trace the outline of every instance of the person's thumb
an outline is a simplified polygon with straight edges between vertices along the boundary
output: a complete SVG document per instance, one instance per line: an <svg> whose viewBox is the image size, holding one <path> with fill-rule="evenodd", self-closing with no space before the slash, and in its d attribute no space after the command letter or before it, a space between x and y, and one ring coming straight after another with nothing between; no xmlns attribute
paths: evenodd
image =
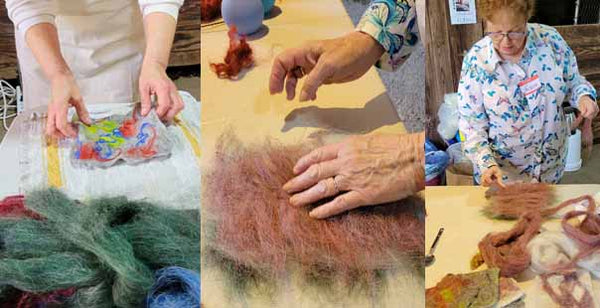
<svg viewBox="0 0 600 308"><path fill-rule="evenodd" d="M82 97L79 95L75 95L71 100L70 104L74 107L79 118L83 123L87 125L91 125L92 123L91 119Z"/></svg>

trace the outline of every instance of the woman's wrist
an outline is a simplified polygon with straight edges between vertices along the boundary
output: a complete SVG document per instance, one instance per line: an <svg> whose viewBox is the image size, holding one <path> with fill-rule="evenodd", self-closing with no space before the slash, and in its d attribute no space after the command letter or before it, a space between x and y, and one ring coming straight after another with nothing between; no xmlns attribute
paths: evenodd
<svg viewBox="0 0 600 308"><path fill-rule="evenodd" d="M411 161L415 184L415 193L424 189L425 187L425 153L424 149L425 139L425 133L423 132L404 135L399 135L399 147L404 147L407 145L412 157Z"/></svg>
<svg viewBox="0 0 600 308"><path fill-rule="evenodd" d="M384 54L385 50L381 44L373 37L369 34L361 31L353 31L347 35L350 40L357 46L355 47L365 51L365 56L374 64Z"/></svg>
<svg viewBox="0 0 600 308"><path fill-rule="evenodd" d="M143 61L142 64L142 69L143 69L147 67L154 67L159 69L163 71L166 71L167 66L168 68L168 63L164 63L167 61L163 61L155 57L149 56L145 56Z"/></svg>

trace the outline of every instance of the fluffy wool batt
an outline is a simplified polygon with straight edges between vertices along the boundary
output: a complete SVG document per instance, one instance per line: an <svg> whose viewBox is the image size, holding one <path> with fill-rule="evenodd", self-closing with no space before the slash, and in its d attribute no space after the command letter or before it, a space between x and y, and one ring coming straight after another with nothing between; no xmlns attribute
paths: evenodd
<svg viewBox="0 0 600 308"><path fill-rule="evenodd" d="M211 166L204 174L204 207L208 222L205 226L207 233L207 250L220 257L220 263L240 275L255 273L273 278L285 275L292 266L309 275L326 273L343 281L371 275L376 271L397 268L400 258L424 256L424 204L422 199L415 197L387 204L360 208L325 220L312 219L307 213L319 204L304 207L294 207L289 202L290 196L281 188L293 175L293 166L302 155L307 153L318 144L282 145L272 140L252 145L244 145L230 133L225 133L218 142L216 156Z"/></svg>
<svg viewBox="0 0 600 308"><path fill-rule="evenodd" d="M494 218L499 218L516 219L525 213L531 211L539 211L550 206L554 198L554 190L550 185L543 183L521 183L506 185L506 188L495 186L486 191L486 197L490 202L484 209L485 213Z"/></svg>

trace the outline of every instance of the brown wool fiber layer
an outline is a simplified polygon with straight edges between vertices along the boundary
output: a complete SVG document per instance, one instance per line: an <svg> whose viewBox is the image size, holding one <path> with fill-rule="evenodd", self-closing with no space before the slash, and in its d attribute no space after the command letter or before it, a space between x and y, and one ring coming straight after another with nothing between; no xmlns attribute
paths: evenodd
<svg viewBox="0 0 600 308"><path fill-rule="evenodd" d="M554 190L550 185L542 183L521 183L506 185L506 188L495 186L486 192L486 197L490 203L484 208L484 212L490 216L496 218L517 219L527 212L532 211L538 212L549 207L554 198Z"/></svg>
<svg viewBox="0 0 600 308"><path fill-rule="evenodd" d="M289 204L289 195L281 188L293 175L293 166L301 156L314 148L315 144L294 145L284 146L271 140L258 144L245 146L230 133L226 133L219 139L215 158L203 179L204 191L203 204L210 221L209 248L234 263L272 277L283 275L291 265L308 273L315 270L338 274L347 278L358 275L368 276L374 271L383 270L399 266L399 258L410 256L424 256L424 204L422 199L415 197L389 204L362 208L324 220L317 220L309 217L308 213L315 205L307 207L295 207Z"/></svg>

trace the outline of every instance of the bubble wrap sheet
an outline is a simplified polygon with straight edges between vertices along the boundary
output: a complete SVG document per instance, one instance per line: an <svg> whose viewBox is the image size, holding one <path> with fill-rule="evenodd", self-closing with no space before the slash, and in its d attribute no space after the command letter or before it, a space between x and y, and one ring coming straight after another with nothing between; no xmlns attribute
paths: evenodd
<svg viewBox="0 0 600 308"><path fill-rule="evenodd" d="M144 199L171 208L190 209L199 207L201 190L199 158L201 141L200 136L200 103L187 92L179 91L185 103L185 109L178 115L175 123L166 127L166 133L171 144L170 155L133 164L119 162L107 168L90 168L73 162L77 153L73 149L76 145L77 139L62 140L56 145L49 144L45 137L45 118L31 115L23 124L19 151L21 176L20 181L20 189L22 193L50 186L58 187L70 197L84 200L90 198L125 195L133 199ZM112 116L125 116L133 110L133 104L101 104L88 106L91 118L96 120Z"/></svg>

